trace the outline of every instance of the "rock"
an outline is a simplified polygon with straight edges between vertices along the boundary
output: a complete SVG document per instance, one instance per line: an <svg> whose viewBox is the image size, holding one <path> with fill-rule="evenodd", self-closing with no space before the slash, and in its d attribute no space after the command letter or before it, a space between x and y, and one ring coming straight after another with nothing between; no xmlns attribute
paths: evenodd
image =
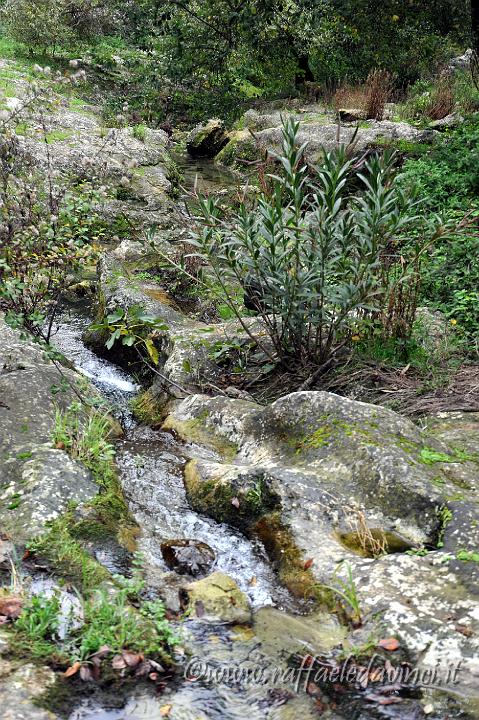
<svg viewBox="0 0 479 720"><path fill-rule="evenodd" d="M479 601L477 581L474 588L465 586L455 568L456 561L449 561L447 553L436 552L424 557L417 557L405 555L384 557L372 563L355 568L354 577L364 614L381 611L381 626L385 635L399 638L402 645L406 646L416 660L414 666L420 672L426 671L435 672L442 682L429 680L429 684L444 685L444 690L463 697L466 710L471 697L479 698L479 664L477 659L479 650ZM454 685L452 673L446 683L448 672L460 668Z"/></svg>
<svg viewBox="0 0 479 720"><path fill-rule="evenodd" d="M425 307L418 307L416 311L416 316L415 339L424 349L430 352L437 351L448 339L451 333L451 324L442 312Z"/></svg>
<svg viewBox="0 0 479 720"><path fill-rule="evenodd" d="M189 154L193 157L214 157L223 148L227 141L227 137L223 121L218 119L211 119L205 124L199 124L191 131L187 138L186 147Z"/></svg>
<svg viewBox="0 0 479 720"><path fill-rule="evenodd" d="M367 119L367 116L364 110L351 108L349 109L339 109L338 112L340 120L345 123L350 123L359 122Z"/></svg>
<svg viewBox="0 0 479 720"><path fill-rule="evenodd" d="M442 465L427 462L432 452L448 452L447 446L429 439L411 422L389 410L322 392L303 392L289 395L264 408L245 401L197 396L186 399L175 408L166 421L166 426L173 430L177 425L187 436L193 420L204 427L204 438L209 433L226 439L237 447L237 453L230 462L190 461L184 473L190 503L199 511L235 525L246 532L260 536L270 554L277 562L282 579L292 592L303 593L312 573L303 573L304 560L313 559L312 575L324 582L340 560L354 558L355 554L340 542L340 534L353 531L360 542L361 517L368 528L383 531L386 543L390 534L405 547L436 543L438 530L437 510L443 503L443 493L454 493L453 479L447 476ZM475 472L471 464L466 463L470 473Z"/></svg>
<svg viewBox="0 0 479 720"><path fill-rule="evenodd" d="M3 528L14 537L16 542L23 542L44 533L46 523L60 517L68 508L71 503L86 503L98 494L99 487L93 480L89 471L79 463L69 457L65 452L46 446L38 446L28 452L28 459L24 459L20 472L10 482L2 483L0 491L0 516Z"/></svg>
<svg viewBox="0 0 479 720"><path fill-rule="evenodd" d="M215 156L215 162L230 167L236 167L244 169L246 163L253 162L266 153L266 148L259 145L255 137L247 130L229 132L227 138L227 142L221 151Z"/></svg>
<svg viewBox="0 0 479 720"><path fill-rule="evenodd" d="M215 554L211 547L205 543L192 540L174 540L161 543L161 548L162 556L169 568L182 575L187 574L195 576L201 576L207 574L210 570L215 560Z"/></svg>
<svg viewBox="0 0 479 720"><path fill-rule="evenodd" d="M0 535L0 569L10 569L10 565L13 560L15 556L15 549L13 543L8 539L6 535Z"/></svg>
<svg viewBox="0 0 479 720"><path fill-rule="evenodd" d="M406 141L414 143L431 143L438 133L431 128L420 129L405 122L379 121L369 120L366 127L357 128L351 125L342 125L339 130L339 144L349 145L355 135L354 146L355 153L359 153L371 147L376 147L380 143L392 144L397 141ZM230 134L228 143L218 155L216 161L226 165L233 165L242 159L253 161L263 157L266 151L281 152L282 144L282 127L278 126L256 131L253 138L249 132L244 130ZM321 161L322 153L332 151L338 147L338 124L325 117L326 122L322 120L300 121L297 137L298 146L306 142L306 155L313 163Z"/></svg>
<svg viewBox="0 0 479 720"><path fill-rule="evenodd" d="M5 662L0 659L0 703L2 710L2 720L55 720L58 716L38 706L37 701L55 682L55 674L51 669L31 664L25 664L17 669L7 668L13 672L7 672L4 676L1 670L1 664Z"/></svg>
<svg viewBox="0 0 479 720"><path fill-rule="evenodd" d="M154 224L166 231L172 224L172 215L178 223L180 216L169 196L172 191L173 162L167 151L168 137L164 130L145 128L140 139L132 127L112 128L105 127L98 109L91 104L71 104L69 97L54 95L54 102L49 109L46 136L43 127L45 115L33 109L25 118L26 131L18 139L20 151L25 155L27 161L45 169L49 164L60 181L81 183L94 177L108 191L95 209L107 219L126 218L141 226ZM18 110L29 91L29 82L12 62L5 61L4 71L8 71L10 83L18 97L9 99L10 110ZM39 77L38 84L45 83L45 78Z"/></svg>
<svg viewBox="0 0 479 720"><path fill-rule="evenodd" d="M195 393L205 384L217 385L219 376L224 371L216 364L210 350L222 342L227 346L233 336L248 343L248 336L237 322L228 322L211 325L186 317L176 307L174 301L160 286L132 277L128 267L109 254L104 254L98 266L99 313L102 317L120 307L125 310L135 305L140 305L163 325L162 329L155 330L154 341L159 353L159 363L157 369L163 377L155 376L150 388L135 400L135 411L140 419L154 425L165 419L164 407L172 397L183 397L189 392ZM99 354L112 358L120 365L128 367L139 360L137 352L118 344L108 351L105 345L107 337L95 330L87 330L84 336L85 342ZM145 383L152 382L151 376L145 378ZM251 318L250 323L256 324L257 320Z"/></svg>
<svg viewBox="0 0 479 720"><path fill-rule="evenodd" d="M464 118L456 113L453 113L441 119L433 121L429 125L433 130L442 131L456 128L464 122Z"/></svg>
<svg viewBox="0 0 479 720"><path fill-rule="evenodd" d="M243 593L229 576L219 572L215 572L207 577L184 586L181 592L185 602L192 611L193 616L210 623L247 624L251 622L251 612L247 596Z"/></svg>
<svg viewBox="0 0 479 720"><path fill-rule="evenodd" d="M465 70L469 70L470 66L473 55L472 49L467 49L464 54L451 59L447 67L450 71Z"/></svg>
<svg viewBox="0 0 479 720"><path fill-rule="evenodd" d="M151 249L144 245L146 244L128 238L124 238L116 248L112 251L111 255L117 260L130 262L139 260L151 253Z"/></svg>
<svg viewBox="0 0 479 720"><path fill-rule="evenodd" d="M171 428L177 424L184 430L194 421L203 425L203 438L220 436L237 446L235 455L226 461L195 460L186 464L185 483L191 505L201 512L240 528L243 532L260 538L279 572L280 579L298 597L317 592L322 584L338 586L338 577L347 585L350 571L358 599L364 638L397 637L419 671L441 671L444 685L448 670L462 664L457 687L447 686L443 692L463 695L465 708L472 697L478 700L479 586L479 510L477 504L479 413L430 418L425 431L392 411L322 392L301 392L284 397L266 408L254 403L223 398L190 397L177 405L166 421ZM385 550L396 554L360 558L359 550L366 531L376 540L382 530ZM412 545L432 548L424 554L403 554ZM356 543L345 543L345 534L356 534Z"/></svg>
<svg viewBox="0 0 479 720"><path fill-rule="evenodd" d="M78 399L73 389L80 376L64 367L61 374L54 364L46 358L40 346L30 341L22 340L19 333L9 328L0 315L0 395L2 408L0 414L0 449L2 460L2 473L0 481L0 525L3 531L9 533L13 542L23 542L42 532L44 523L59 516L71 502L85 502L97 494L98 486L93 482L89 471L71 458L62 450L52 448L52 438L56 408L64 409ZM61 386L62 392L55 391Z"/></svg>

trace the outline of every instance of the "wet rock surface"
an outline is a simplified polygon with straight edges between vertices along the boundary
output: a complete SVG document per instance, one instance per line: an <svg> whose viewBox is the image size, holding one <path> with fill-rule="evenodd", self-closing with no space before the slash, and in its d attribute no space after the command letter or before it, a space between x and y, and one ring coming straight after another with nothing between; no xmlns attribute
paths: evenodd
<svg viewBox="0 0 479 720"><path fill-rule="evenodd" d="M161 544L161 551L164 559L169 568L181 574L200 576L207 574L215 560L215 553L206 543L198 542L191 540L174 540L165 542Z"/></svg>
<svg viewBox="0 0 479 720"><path fill-rule="evenodd" d="M210 119L207 123L198 125L189 134L186 141L186 147L189 154L193 157L205 157L210 158L215 156L222 148L226 143L226 133L223 121L218 119Z"/></svg>
<svg viewBox="0 0 479 720"><path fill-rule="evenodd" d="M231 578L221 572L215 572L207 577L184 586L180 591L185 604L197 618L209 623L223 623L242 624L251 622L251 612L247 596L242 592Z"/></svg>

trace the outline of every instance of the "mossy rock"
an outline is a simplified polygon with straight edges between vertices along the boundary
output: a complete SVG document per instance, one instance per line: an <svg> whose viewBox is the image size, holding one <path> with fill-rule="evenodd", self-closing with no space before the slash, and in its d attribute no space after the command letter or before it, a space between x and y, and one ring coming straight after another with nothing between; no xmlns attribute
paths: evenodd
<svg viewBox="0 0 479 720"><path fill-rule="evenodd" d="M230 167L244 169L245 163L257 161L262 155L261 150L251 133L247 130L233 132L229 134L227 143L219 153L215 156L215 162Z"/></svg>
<svg viewBox="0 0 479 720"><path fill-rule="evenodd" d="M184 586L180 592L183 601L190 609L193 615L205 622L218 623L249 624L252 618L247 596L243 593L229 576L219 572L215 572L207 577Z"/></svg>

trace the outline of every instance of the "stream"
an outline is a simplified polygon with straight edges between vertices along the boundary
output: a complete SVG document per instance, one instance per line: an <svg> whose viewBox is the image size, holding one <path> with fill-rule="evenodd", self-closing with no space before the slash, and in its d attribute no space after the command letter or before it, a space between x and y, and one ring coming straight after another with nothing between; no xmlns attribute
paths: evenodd
<svg viewBox="0 0 479 720"><path fill-rule="evenodd" d="M191 457L215 457L200 446L180 444L171 434L139 425L133 417L128 405L139 388L133 377L112 363L97 356L82 343L82 333L91 320L83 309L74 307L66 310L59 319L52 342L97 387L124 428L124 436L117 441L117 462L123 489L131 513L141 529L137 550L142 554L148 592L162 597L171 609L178 609L178 590L181 585L193 579L172 571L163 558L161 547L167 541L185 539L207 544L216 556L211 571L218 570L229 575L248 596L255 615L253 629L209 624L189 618L181 624L188 651L212 667L242 667L245 663L258 662L264 667L271 665L285 667L288 656L295 652L324 652L340 642L342 633L335 620L327 616L303 616L293 614L294 604L287 592L278 584L261 544L252 542L230 527L194 512L188 505L182 478L183 465ZM272 688L235 682L220 683L185 680L167 689L160 699L144 689L132 692L123 708L109 707L98 698L85 700L72 711L68 720L157 720L165 703L175 708L171 718L184 720L253 718L316 718L313 701L305 692L290 697L286 690L275 695ZM110 547L95 549L96 559L113 572L122 572L112 559Z"/></svg>
<svg viewBox="0 0 479 720"><path fill-rule="evenodd" d="M333 616L320 611L308 615L279 583L260 542L248 539L234 529L193 511L188 504L183 482L183 467L190 458L218 459L213 452L193 444L181 444L173 435L137 423L131 411L131 401L140 388L133 377L111 362L99 357L84 345L81 335L91 321L88 308L81 305L70 305L58 317L52 342L98 390L123 428L123 436L116 441L116 459L123 491L131 514L140 528L136 549L141 555L148 596L162 598L169 609L180 611L179 588L196 578L168 562L164 550L170 543L189 542L209 550L211 564L199 577L217 570L229 575L248 597L253 611L253 627L205 623L200 618L186 617L177 625L187 652L175 656L179 670L162 694L144 684L129 688L122 695L99 688L73 699L65 717L69 720L159 720L164 716L175 720L308 720L320 717L331 720L367 720L398 717L393 708L382 708L379 715L355 695L341 705L342 713L325 705L317 694L309 692L290 663L290 657L325 656L345 639L346 631ZM172 154L183 173L185 191L191 191L196 184L200 191L222 192L238 183L238 178L207 160L191 160L184 153ZM124 550L100 542L91 552L111 572L127 573L131 559ZM244 675L245 669L260 670L254 681ZM400 717L416 718L414 712Z"/></svg>

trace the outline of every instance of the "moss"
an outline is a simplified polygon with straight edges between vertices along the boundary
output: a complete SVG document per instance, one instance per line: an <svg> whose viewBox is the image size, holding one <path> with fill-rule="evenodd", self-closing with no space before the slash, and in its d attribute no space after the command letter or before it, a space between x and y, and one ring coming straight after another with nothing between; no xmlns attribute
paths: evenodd
<svg viewBox="0 0 479 720"><path fill-rule="evenodd" d="M305 562L303 554L294 543L290 530L283 524L280 511L274 511L260 518L252 529L252 533L260 538L271 561L275 564L281 583L286 586L293 596L304 599L313 595L316 582L310 569L305 569ZM317 598L321 603L325 598Z"/></svg>
<svg viewBox="0 0 479 720"><path fill-rule="evenodd" d="M208 415L205 411L200 417L185 421L179 421L170 415L162 425L162 430L171 431L184 442L193 442L208 446L214 450L227 462L231 462L238 453L238 447L226 438L214 434L208 426L206 422Z"/></svg>
<svg viewBox="0 0 479 720"><path fill-rule="evenodd" d="M45 136L45 140L47 144L52 144L58 142L62 142L69 139L73 136L73 131L69 130L63 130L57 129L59 130L55 130L48 132Z"/></svg>
<svg viewBox="0 0 479 720"><path fill-rule="evenodd" d="M160 402L159 396L150 389L141 393L134 398L131 403L132 410L135 416L140 422L153 427L160 425L163 423L167 414L166 402Z"/></svg>
<svg viewBox="0 0 479 720"><path fill-rule="evenodd" d="M248 131L240 131L233 134L228 142L225 146L216 156L215 161L223 165L231 167L236 167L239 161L243 160L248 162L252 162L258 159L259 153L258 147L255 140Z"/></svg>
<svg viewBox="0 0 479 720"><path fill-rule="evenodd" d="M184 480L188 498L195 509L211 516L220 522L226 522L244 531L248 532L254 522L278 504L278 498L270 489L264 478L259 476L254 482L248 481L242 482L241 477L232 482L230 479L214 478L205 481L199 473L197 461L191 460L185 465Z"/></svg>
<svg viewBox="0 0 479 720"><path fill-rule="evenodd" d="M315 449L319 449L323 447L327 447L344 436L349 437L353 435L358 435L369 441L376 441L375 435L362 426L354 423L348 423L338 418L333 418L329 415L325 415L320 419L324 423L319 428L312 433L299 438L292 439L286 439L286 442L292 446L298 454L304 451Z"/></svg>

